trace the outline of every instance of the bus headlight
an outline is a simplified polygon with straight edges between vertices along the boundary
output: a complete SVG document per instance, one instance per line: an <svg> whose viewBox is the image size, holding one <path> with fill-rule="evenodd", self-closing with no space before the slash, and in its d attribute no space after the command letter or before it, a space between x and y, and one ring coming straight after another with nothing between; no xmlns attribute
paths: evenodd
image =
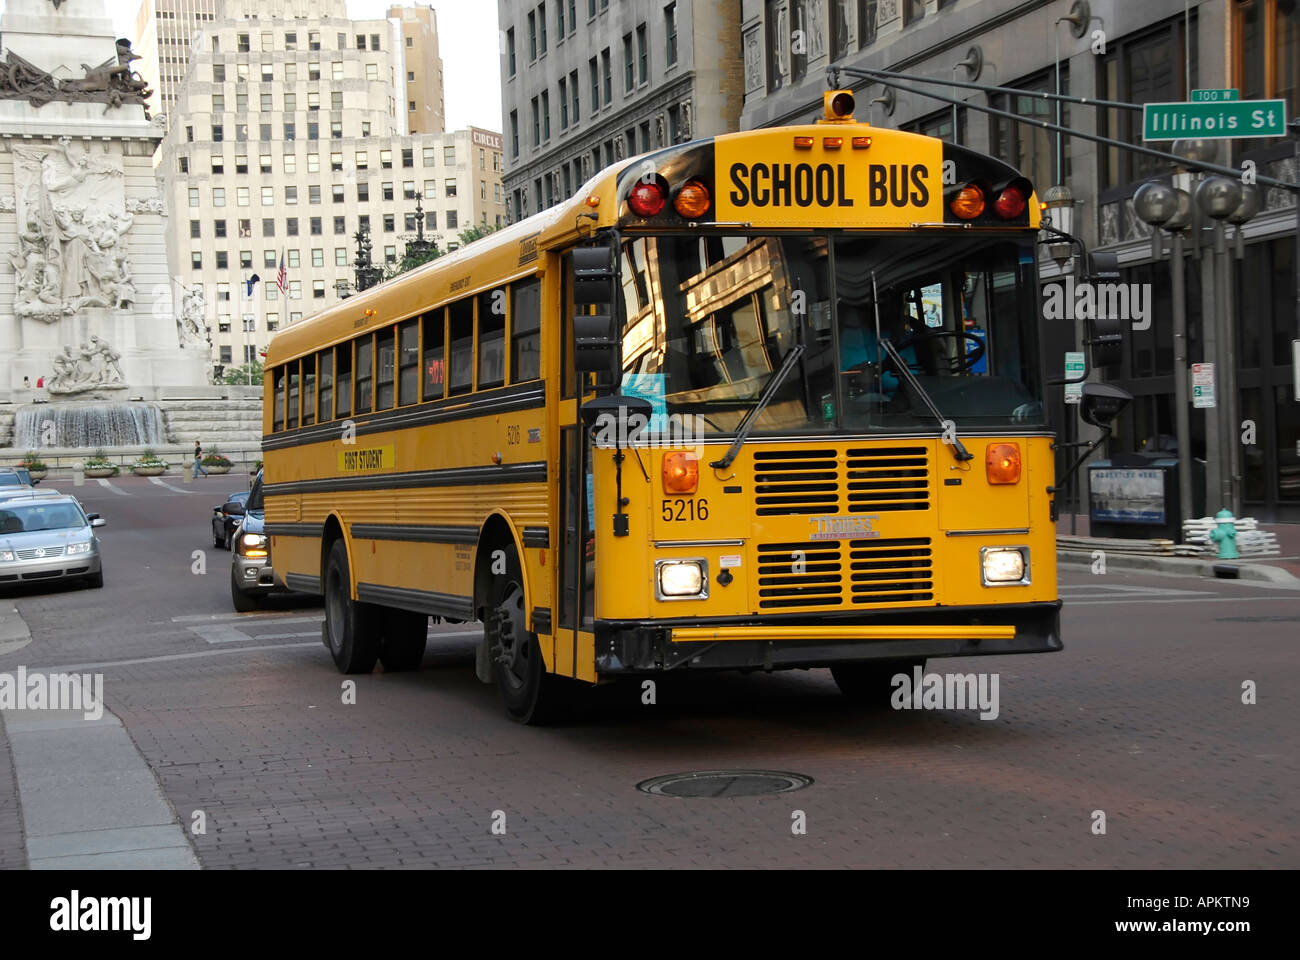
<svg viewBox="0 0 1300 960"><path fill-rule="evenodd" d="M1029 547L982 547L981 552L981 580L983 586L1026 585L1030 582Z"/></svg>
<svg viewBox="0 0 1300 960"><path fill-rule="evenodd" d="M708 595L707 561L703 559L673 559L655 561L655 572L656 599L662 600L681 599L705 599Z"/></svg>

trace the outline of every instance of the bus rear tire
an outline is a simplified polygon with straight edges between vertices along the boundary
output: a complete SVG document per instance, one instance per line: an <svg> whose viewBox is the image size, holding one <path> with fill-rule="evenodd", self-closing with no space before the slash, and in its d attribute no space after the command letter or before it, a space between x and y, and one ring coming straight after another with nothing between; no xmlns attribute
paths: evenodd
<svg viewBox="0 0 1300 960"><path fill-rule="evenodd" d="M889 704L894 687L891 682L894 675L901 673L911 676L915 667L919 667L924 671L926 661L922 659L894 660L838 664L831 667L831 673L842 694L853 703L883 707Z"/></svg>
<svg viewBox="0 0 1300 960"><path fill-rule="evenodd" d="M382 625L378 610L373 605L353 600L350 594L350 578L346 547L342 539L338 539L331 546L327 559L324 589L326 636L331 655L339 671L345 674L363 674L372 672L380 652L380 629Z"/></svg>
<svg viewBox="0 0 1300 960"><path fill-rule="evenodd" d="M521 568L515 547L506 549L506 572L493 577L484 625L493 659L497 683L508 717L519 723L537 725L555 722L567 712L570 690L564 679L547 672L539 642L535 633L528 631Z"/></svg>
<svg viewBox="0 0 1300 960"><path fill-rule="evenodd" d="M380 647L379 658L386 672L417 670L421 665L426 647L429 618L427 614L389 608L382 611L383 637Z"/></svg>

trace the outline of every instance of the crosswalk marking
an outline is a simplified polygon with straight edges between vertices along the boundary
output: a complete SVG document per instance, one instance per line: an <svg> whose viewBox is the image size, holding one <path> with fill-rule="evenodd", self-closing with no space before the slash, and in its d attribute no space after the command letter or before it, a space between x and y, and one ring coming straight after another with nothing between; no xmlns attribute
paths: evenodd
<svg viewBox="0 0 1300 960"><path fill-rule="evenodd" d="M127 496L132 496L128 492L110 483L108 479L102 478L96 478L98 483L112 492L118 495Z"/></svg>
<svg viewBox="0 0 1300 960"><path fill-rule="evenodd" d="M191 494L199 491L177 487L164 481L157 477L149 477L150 482L177 493L186 494Z"/></svg>

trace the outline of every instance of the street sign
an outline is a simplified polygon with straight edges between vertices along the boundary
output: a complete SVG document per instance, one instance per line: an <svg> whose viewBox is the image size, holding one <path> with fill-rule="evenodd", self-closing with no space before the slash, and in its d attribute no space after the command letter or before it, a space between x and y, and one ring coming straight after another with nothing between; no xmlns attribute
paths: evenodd
<svg viewBox="0 0 1300 960"><path fill-rule="evenodd" d="M1081 352L1065 352L1065 379L1069 380L1082 377L1086 372L1085 354ZM1083 382L1065 385L1065 394L1064 398L1066 403L1076 404L1081 402Z"/></svg>
<svg viewBox="0 0 1300 960"><path fill-rule="evenodd" d="M1192 368L1192 395L1194 408L1212 408L1216 406L1215 398L1214 363L1193 363Z"/></svg>
<svg viewBox="0 0 1300 960"><path fill-rule="evenodd" d="M1284 136L1285 132L1285 100L1276 99L1220 102L1192 102L1148 103L1143 106L1143 139L1147 141L1175 140L1189 138L1214 139Z"/></svg>
<svg viewBox="0 0 1300 960"><path fill-rule="evenodd" d="M1194 89L1191 93L1190 101L1195 102L1214 102L1237 101L1241 98L1238 89Z"/></svg>

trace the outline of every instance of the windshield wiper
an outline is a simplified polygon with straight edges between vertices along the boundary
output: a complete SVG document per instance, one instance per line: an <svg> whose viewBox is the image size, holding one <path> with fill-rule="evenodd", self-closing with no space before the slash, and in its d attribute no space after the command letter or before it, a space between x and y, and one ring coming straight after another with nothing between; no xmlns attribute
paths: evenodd
<svg viewBox="0 0 1300 960"><path fill-rule="evenodd" d="M880 342L884 350L894 362L903 377L922 399L939 424L944 433L944 442L952 445L955 459L961 462L972 460L974 456L968 452L957 435L955 423L945 418L933 400L914 375L889 338L884 338Z"/></svg>
<svg viewBox="0 0 1300 960"><path fill-rule="evenodd" d="M804 344L795 344L786 355L781 365L770 377L755 405L741 422L732 445L721 459L711 462L710 466L716 469L725 469L732 464L749 435L759 415L770 402L776 391L802 355L805 349Z"/></svg>
<svg viewBox="0 0 1300 960"><path fill-rule="evenodd" d="M951 442L955 459L959 462L973 460L973 455L968 452L957 435L955 422L947 420L940 411L933 400L921 385L892 343L890 338L882 338L880 317L879 298L875 271L872 270L872 290L874 303L876 335L877 342L892 359L902 376L921 398L939 423L946 443Z"/></svg>

